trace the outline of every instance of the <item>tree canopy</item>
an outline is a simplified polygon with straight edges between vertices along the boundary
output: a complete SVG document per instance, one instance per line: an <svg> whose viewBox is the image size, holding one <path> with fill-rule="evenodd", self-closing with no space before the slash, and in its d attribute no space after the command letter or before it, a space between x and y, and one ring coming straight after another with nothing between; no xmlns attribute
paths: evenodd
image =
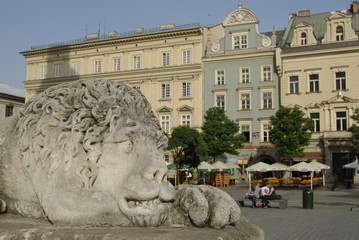
<svg viewBox="0 0 359 240"><path fill-rule="evenodd" d="M171 153L178 170L178 167L186 164L191 167L195 168L199 165L200 161L200 156L205 156L207 153L207 147L201 135L197 130L186 125L185 125L174 128L170 137L169 138L168 149Z"/></svg>
<svg viewBox="0 0 359 240"><path fill-rule="evenodd" d="M354 124L348 129L352 134L351 139L352 140L352 144L353 148L351 154L353 158L358 157L359 159L359 127L358 125ZM359 123L359 108L357 108L356 110L355 108L354 114L351 118L356 121L357 124Z"/></svg>
<svg viewBox="0 0 359 240"><path fill-rule="evenodd" d="M215 160L215 157L221 154L226 153L237 155L238 154L237 149L241 147L245 139L245 136L239 134L239 127L237 123L231 120L226 116L223 108L214 107L207 110L204 117L204 122L202 128L202 133L204 141L207 143L208 149L208 155L212 156Z"/></svg>
<svg viewBox="0 0 359 240"><path fill-rule="evenodd" d="M311 137L311 131L313 128L313 122L311 119L304 117L304 113L300 109L296 108L289 108L281 106L279 110L270 118L272 127L270 131L270 142L275 145L276 148L280 155L280 156L293 157L304 157L303 147L308 145Z"/></svg>

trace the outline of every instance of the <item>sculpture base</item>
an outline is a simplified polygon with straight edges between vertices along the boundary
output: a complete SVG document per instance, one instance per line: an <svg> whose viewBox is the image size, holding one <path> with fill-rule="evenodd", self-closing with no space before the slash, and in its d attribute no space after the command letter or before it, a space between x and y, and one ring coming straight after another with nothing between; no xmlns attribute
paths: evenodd
<svg viewBox="0 0 359 240"><path fill-rule="evenodd" d="M264 235L263 230L242 217L234 226L228 226L223 229L200 228L180 227L176 228L172 227L142 228L121 228L117 227L99 228L84 228L62 227L55 226L45 221L21 217L3 213L0 217L0 239L4 240L17 239L26 239L31 240L40 239L49 240L54 239L99 240L174 240L224 240L264 240Z"/></svg>

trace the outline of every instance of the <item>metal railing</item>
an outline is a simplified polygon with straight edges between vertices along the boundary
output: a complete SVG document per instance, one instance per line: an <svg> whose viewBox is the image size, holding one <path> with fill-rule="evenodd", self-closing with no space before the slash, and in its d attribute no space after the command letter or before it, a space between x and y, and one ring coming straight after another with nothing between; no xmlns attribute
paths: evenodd
<svg viewBox="0 0 359 240"><path fill-rule="evenodd" d="M71 40L60 42L50 43L38 45L31 46L31 50L43 49L57 47L76 44L80 43L89 42L93 42L101 40L110 39L120 38L125 37L140 35L153 33L166 32L183 29L187 29L197 27L201 26L199 25L201 24L197 22L197 23L186 24L180 25L174 25L174 27L173 28L163 29L160 27L145 29L144 30L139 32L135 30L120 33L119 32L117 36L111 36L108 34L101 34L96 38L91 39L87 39L86 37L79 39Z"/></svg>

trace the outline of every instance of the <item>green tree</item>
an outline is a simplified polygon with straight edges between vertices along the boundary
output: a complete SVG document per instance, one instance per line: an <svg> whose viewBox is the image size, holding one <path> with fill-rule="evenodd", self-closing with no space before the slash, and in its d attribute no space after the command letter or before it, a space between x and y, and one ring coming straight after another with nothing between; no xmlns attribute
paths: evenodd
<svg viewBox="0 0 359 240"><path fill-rule="evenodd" d="M203 138L207 144L208 148L208 154L215 160L216 156L221 154L226 153L237 155L238 153L237 149L241 147L245 139L245 136L239 134L239 127L237 123L231 120L226 116L223 108L214 107L207 110L204 117L205 120L202 127L202 132Z"/></svg>
<svg viewBox="0 0 359 240"><path fill-rule="evenodd" d="M356 108L353 115L351 118L354 120L355 120L356 124L354 124L348 129L352 134L351 139L353 148L351 152L351 157L353 158L358 157L359 159L359 126L357 125L359 122L359 108Z"/></svg>
<svg viewBox="0 0 359 240"><path fill-rule="evenodd" d="M207 146L203 139L201 135L197 130L186 125L185 125L174 128L170 137L169 136L168 149L171 153L173 157L174 162L176 166L177 171L181 165L188 165L191 167L195 168L199 165L200 161L200 156L204 156L207 155Z"/></svg>
<svg viewBox="0 0 359 240"><path fill-rule="evenodd" d="M270 131L270 142L275 145L276 148L280 155L292 158L293 157L304 157L303 147L308 145L311 137L311 131L313 128L313 122L311 119L304 117L304 113L300 109L296 108L289 108L281 106L279 110L270 118L272 127Z"/></svg>

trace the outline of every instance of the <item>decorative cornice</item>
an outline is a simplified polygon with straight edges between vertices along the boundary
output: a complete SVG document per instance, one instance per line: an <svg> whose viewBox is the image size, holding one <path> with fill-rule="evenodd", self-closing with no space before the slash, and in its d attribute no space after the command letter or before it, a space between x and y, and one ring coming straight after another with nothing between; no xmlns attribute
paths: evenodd
<svg viewBox="0 0 359 240"><path fill-rule="evenodd" d="M197 36L202 34L201 27L196 28L162 33L155 33L146 35L138 36L123 37L119 38L111 39L106 39L95 41L88 42L84 42L63 46L33 50L28 51L20 52L24 57L36 55L47 54L56 52L69 51L73 51L83 49L100 47L131 43L148 41L155 40L165 39L182 37Z"/></svg>

